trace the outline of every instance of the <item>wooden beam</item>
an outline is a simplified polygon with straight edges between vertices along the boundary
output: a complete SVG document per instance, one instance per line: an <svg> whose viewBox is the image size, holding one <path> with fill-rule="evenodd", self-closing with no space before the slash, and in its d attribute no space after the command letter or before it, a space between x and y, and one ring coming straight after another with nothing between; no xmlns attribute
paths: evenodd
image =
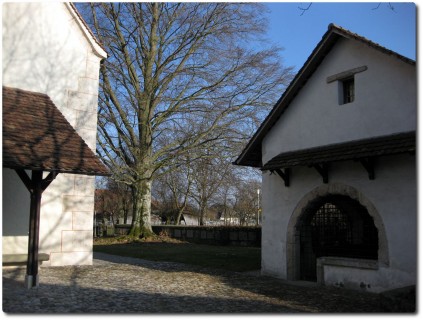
<svg viewBox="0 0 423 320"><path fill-rule="evenodd" d="M367 66L363 66L359 67L342 72L331 76L327 77L327 83L330 83L335 81L340 80L353 76L354 74L362 72L367 70Z"/></svg>
<svg viewBox="0 0 423 320"><path fill-rule="evenodd" d="M18 175L30 193L32 193L32 191L34 188L31 178L28 175L25 170L21 169L17 169L15 170Z"/></svg>
<svg viewBox="0 0 423 320"><path fill-rule="evenodd" d="M38 285L39 245L40 210L42 194L50 184L56 177L58 173L56 172L51 172L43 179L43 170L33 170L31 179L24 169L15 169L18 175L30 193L30 219L29 224L28 247L27 272L25 279L25 283L27 288L37 287Z"/></svg>
<svg viewBox="0 0 423 320"><path fill-rule="evenodd" d="M34 183L33 182L24 169L15 169L16 172L30 193L32 193L35 187ZM41 184L41 188L43 192L57 176L58 174L57 172L53 171L54 172L50 172L46 178L42 179Z"/></svg>
<svg viewBox="0 0 423 320"><path fill-rule="evenodd" d="M38 287L38 258L39 236L40 212L41 201L42 191L42 180L43 171L32 171L32 179L33 189L31 193L30 212L29 234L28 245L28 250L27 273L25 279L25 283L27 288Z"/></svg>
<svg viewBox="0 0 423 320"><path fill-rule="evenodd" d="M313 165L313 166L318 172L322 177L323 181L323 183L327 184L328 182L328 173L329 165L326 163L324 163L320 165L318 164Z"/></svg>
<svg viewBox="0 0 423 320"><path fill-rule="evenodd" d="M281 169L277 169L275 170L278 175L284 180L284 183L286 187L289 187L290 183L290 170L291 169L287 168L282 171Z"/></svg>
<svg viewBox="0 0 423 320"><path fill-rule="evenodd" d="M374 164L374 159L372 158L369 158L365 159L360 159L360 162L366 170L368 172L368 176L370 180L374 180L375 179Z"/></svg>
<svg viewBox="0 0 423 320"><path fill-rule="evenodd" d="M52 172L50 172L47 177L42 180L42 185L41 183L42 191L43 191L48 187L53 180L57 177L58 173L54 171Z"/></svg>

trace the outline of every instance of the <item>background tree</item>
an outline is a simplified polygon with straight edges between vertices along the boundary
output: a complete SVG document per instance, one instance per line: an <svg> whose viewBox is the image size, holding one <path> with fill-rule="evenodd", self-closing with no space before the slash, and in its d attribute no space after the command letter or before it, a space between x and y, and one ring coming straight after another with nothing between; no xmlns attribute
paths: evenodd
<svg viewBox="0 0 423 320"><path fill-rule="evenodd" d="M259 181L255 180L251 180L245 181L240 181L237 185L235 200L236 199L233 209L236 215L240 222L240 225L258 224L258 198L257 191L260 187Z"/></svg>
<svg viewBox="0 0 423 320"><path fill-rule="evenodd" d="M219 190L224 187L226 181L232 170L232 164L224 154L222 154L222 148L214 148L210 146L204 146L203 150L201 150L201 155L198 156L198 159L190 164L192 168L192 184L193 186L191 196L199 209L199 225L204 225L204 218L207 213L208 208L219 201Z"/></svg>
<svg viewBox="0 0 423 320"><path fill-rule="evenodd" d="M112 218L112 222L115 223L119 218L123 218L123 223L126 224L131 213L132 201L130 192L130 188L126 185L122 183L118 183L110 178L103 178L102 188L96 190L95 201L95 211L98 213L102 213Z"/></svg>
<svg viewBox="0 0 423 320"><path fill-rule="evenodd" d="M107 51L109 58L101 65L100 74L98 153L111 169L115 180L126 184L130 187L133 200L131 234L136 236L150 233L151 195L152 181L160 171L172 170L185 155L208 145L227 146L227 142L231 140L231 147L244 145L246 138L252 134L291 77L291 69L281 67L278 47L266 47L264 36L266 25L263 5L254 3L245 4L233 3L93 3L88 5L78 4L80 10Z"/></svg>
<svg viewBox="0 0 423 320"><path fill-rule="evenodd" d="M160 202L160 211L162 216L166 216L168 222L173 219L176 226L180 224L182 215L187 208L191 194L192 182L192 170L190 167L190 156L187 154L185 165L181 165L158 176L154 183L155 191L155 198Z"/></svg>

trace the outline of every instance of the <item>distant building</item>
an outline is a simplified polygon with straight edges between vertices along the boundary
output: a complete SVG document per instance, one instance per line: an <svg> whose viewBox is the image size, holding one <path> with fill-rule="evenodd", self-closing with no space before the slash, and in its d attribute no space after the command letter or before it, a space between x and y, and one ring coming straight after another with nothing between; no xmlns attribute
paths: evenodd
<svg viewBox="0 0 423 320"><path fill-rule="evenodd" d="M416 284L417 250L417 200L416 161L417 95L415 62L356 34L331 24L328 30L268 116L238 158L235 164L260 168L263 172L262 273L285 279L315 281L323 284L377 292Z"/></svg>

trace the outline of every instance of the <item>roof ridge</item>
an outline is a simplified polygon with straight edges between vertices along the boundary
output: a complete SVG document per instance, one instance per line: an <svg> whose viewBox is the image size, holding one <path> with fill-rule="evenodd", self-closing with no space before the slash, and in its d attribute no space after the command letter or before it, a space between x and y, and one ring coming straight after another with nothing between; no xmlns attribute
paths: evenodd
<svg viewBox="0 0 423 320"><path fill-rule="evenodd" d="M355 33L341 26L337 25L331 22L328 26L328 31L331 32L335 32L337 31L341 33L345 36L350 36L369 45L374 48L382 51L385 53L396 56L398 58L403 61L411 64L415 64L415 60L409 58L384 46L365 37L357 33ZM324 38L326 35L325 33Z"/></svg>

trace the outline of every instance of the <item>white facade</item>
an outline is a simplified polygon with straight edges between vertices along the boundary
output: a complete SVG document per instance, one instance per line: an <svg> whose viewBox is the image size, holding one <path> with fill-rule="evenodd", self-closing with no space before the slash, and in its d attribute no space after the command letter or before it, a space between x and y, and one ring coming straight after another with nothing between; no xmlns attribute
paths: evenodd
<svg viewBox="0 0 423 320"><path fill-rule="evenodd" d="M404 154L377 156L375 166L375 179L371 180L366 170L360 162L351 160L330 162L328 183L324 183L319 172L310 166L291 166L289 186L285 185L284 181L276 172L264 171L263 176L262 273L288 280L300 280L301 266L301 243L299 230L301 222L312 202L330 196L346 196L365 208L372 219L377 230L378 243L377 260L353 258L317 258L317 282L330 285L377 292L416 284L417 250L417 198L416 159L414 154ZM240 165L260 140L262 166L278 155L289 152L415 131L417 127L417 103L416 70L414 64L365 39L341 29L341 36L330 49L319 57L319 46L301 72L307 73L307 68L313 64L315 59L320 59L317 68L301 88L275 123L266 127L270 120L258 131L237 161ZM339 104L340 81L328 80L351 70L361 70L354 74L355 97L353 103ZM334 36L329 33L319 45L328 39Z"/></svg>
<svg viewBox="0 0 423 320"><path fill-rule="evenodd" d="M415 67L357 41L341 39L329 53L269 133L265 137L262 144L263 164L278 154L284 152L349 141L413 130L417 129L417 98L416 75ZM338 81L327 83L327 77L361 66L366 66L368 70L355 74L355 101L344 105L338 105Z"/></svg>
<svg viewBox="0 0 423 320"><path fill-rule="evenodd" d="M64 3L5 3L3 7L3 40L2 65L3 85L10 87L47 94L77 132L94 152L96 143L97 105L100 61L106 57L106 53L97 43L71 5ZM39 252L50 254L50 260L42 265L55 265L92 264L93 213L94 209L94 177L66 174L59 174L43 194L41 212ZM28 253L29 208L30 198L29 193L14 171L9 169L3 169L3 253Z"/></svg>
<svg viewBox="0 0 423 320"><path fill-rule="evenodd" d="M358 289L361 282L370 285L369 291L382 291L387 289L416 284L417 246L417 206L415 158L409 155L385 157L379 162L375 174L375 180L369 180L366 172L360 164L351 161L332 164L328 184L323 184L321 176L312 168L293 168L290 187L285 187L282 179L278 176L268 172L263 174L263 206L264 218L262 224L262 273L286 279L297 280L294 274L294 260L293 235L289 234L298 222L302 211L308 202L321 195L334 194L352 196L368 209L374 208L373 219L379 219L379 237L385 235L386 239L379 239L379 244L387 241L386 253L379 251L378 270L355 268L348 268L344 266L326 266L324 283L331 285L341 283L354 289Z"/></svg>

